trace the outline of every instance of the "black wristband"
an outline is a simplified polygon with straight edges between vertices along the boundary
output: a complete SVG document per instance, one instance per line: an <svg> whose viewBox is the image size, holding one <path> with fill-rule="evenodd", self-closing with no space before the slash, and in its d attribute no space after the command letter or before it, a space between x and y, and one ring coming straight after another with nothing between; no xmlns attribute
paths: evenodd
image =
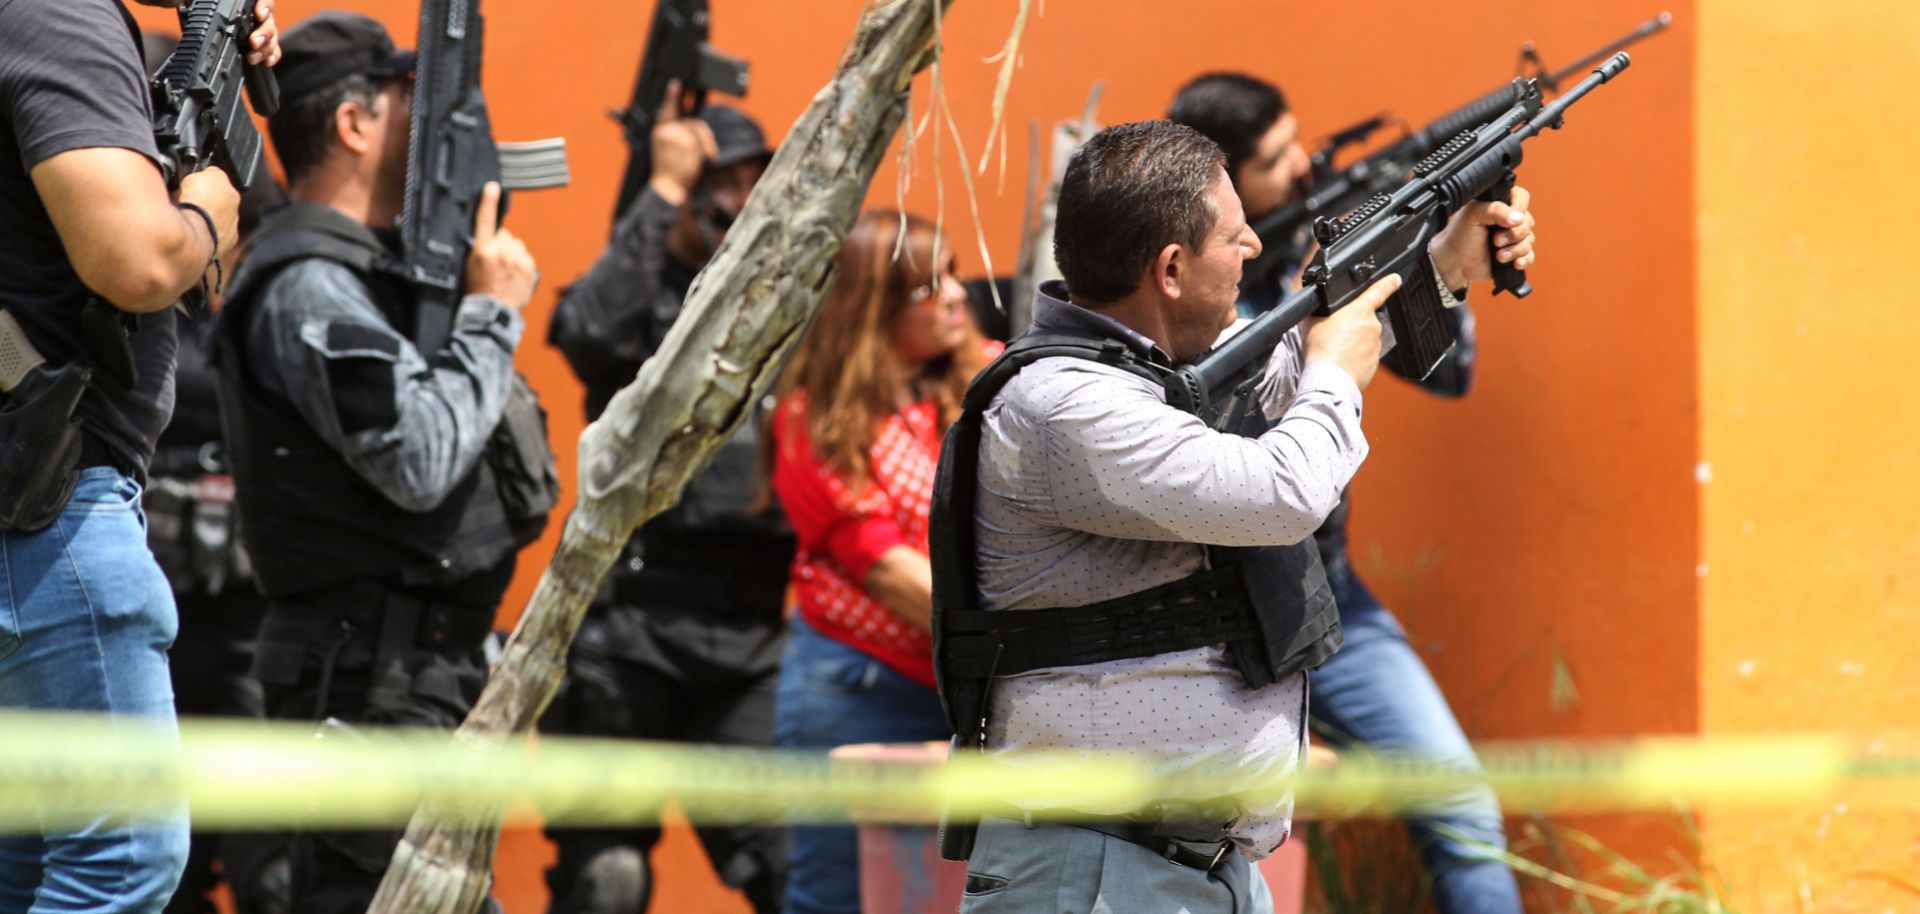
<svg viewBox="0 0 1920 914"><path fill-rule="evenodd" d="M175 204L178 209L195 213L203 220L208 230L212 246L209 257L210 263L218 259L218 255L220 244L220 238L213 218L207 210L199 205L191 202L180 202Z"/></svg>
<svg viewBox="0 0 1920 914"><path fill-rule="evenodd" d="M204 308L212 295L219 294L224 284L224 272L219 260L220 238L211 214L202 206L189 202L179 202L175 204L178 209L195 213L203 220L207 227L212 244L207 263L203 268L200 275L201 280L197 287L200 296L198 300L193 302L194 310ZM210 269L216 274L210 284L206 276Z"/></svg>

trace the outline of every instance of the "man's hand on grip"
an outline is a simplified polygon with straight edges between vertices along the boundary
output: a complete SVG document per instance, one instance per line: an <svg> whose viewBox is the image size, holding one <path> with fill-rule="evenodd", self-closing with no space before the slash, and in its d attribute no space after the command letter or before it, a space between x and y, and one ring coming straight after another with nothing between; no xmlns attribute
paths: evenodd
<svg viewBox="0 0 1920 914"><path fill-rule="evenodd" d="M669 83L665 102L658 113L650 137L652 171L649 184L662 198L677 206L690 194L698 183L706 162L718 154L716 137L701 118L683 116L681 107L682 85L676 80Z"/></svg>
<svg viewBox="0 0 1920 914"><path fill-rule="evenodd" d="M1514 186L1510 203L1476 201L1460 209L1429 245L1429 251L1449 289L1459 289L1472 282L1492 279L1493 256L1526 271L1534 262L1534 217L1530 210L1530 194L1524 187Z"/></svg>
<svg viewBox="0 0 1920 914"><path fill-rule="evenodd" d="M273 14L272 0L259 0L254 10L258 25L248 41L249 50L246 63L273 67L283 57L278 38L279 29Z"/></svg>
<svg viewBox="0 0 1920 914"><path fill-rule="evenodd" d="M536 264L525 244L508 230L499 226L500 185L490 181L484 188L476 212L473 246L466 263L466 293L493 296L517 312L530 302L537 279Z"/></svg>
<svg viewBox="0 0 1920 914"><path fill-rule="evenodd" d="M1328 317L1310 319L1306 333L1306 363L1330 361L1346 371L1362 391L1368 386L1378 367L1381 351L1382 325L1377 312L1401 285L1401 276L1390 274L1373 283L1357 298Z"/></svg>

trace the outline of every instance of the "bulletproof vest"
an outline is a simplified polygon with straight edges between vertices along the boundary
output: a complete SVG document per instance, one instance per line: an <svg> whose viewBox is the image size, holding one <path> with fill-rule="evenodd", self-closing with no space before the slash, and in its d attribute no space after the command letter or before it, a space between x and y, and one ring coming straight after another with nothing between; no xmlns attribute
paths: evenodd
<svg viewBox="0 0 1920 914"><path fill-rule="evenodd" d="M498 565L539 531L516 528L504 503L492 460L483 458L438 507L422 513L403 510L366 481L283 399L260 384L245 343L259 298L273 276L297 261L318 256L353 269L394 327L411 327L413 293L407 284L382 268L388 253L367 228L328 208L296 202L266 217L231 285L216 334L220 403L243 540L262 591L272 598L357 581L378 580L418 589L450 584Z"/></svg>
<svg viewBox="0 0 1920 914"><path fill-rule="evenodd" d="M961 747L984 741L987 694L993 678L1045 668L1151 656L1224 643L1233 666L1249 688L1259 688L1298 671L1317 667L1342 644L1338 616L1315 546L1310 540L1288 545L1247 548L1208 547L1208 568L1186 578L1087 606L989 612L978 607L974 522L982 416L994 397L1022 368L1040 359L1065 356L1101 362L1161 383L1160 375L1121 340L1054 333L1019 337L972 382L964 398L962 415L948 431L941 453L930 522L935 670L943 705ZM1253 436L1266 427L1257 414L1242 417L1226 431Z"/></svg>

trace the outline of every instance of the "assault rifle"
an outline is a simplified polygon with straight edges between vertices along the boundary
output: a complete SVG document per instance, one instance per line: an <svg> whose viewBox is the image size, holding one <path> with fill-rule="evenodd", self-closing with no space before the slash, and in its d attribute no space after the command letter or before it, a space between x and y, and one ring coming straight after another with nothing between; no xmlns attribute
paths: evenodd
<svg viewBox="0 0 1920 914"><path fill-rule="evenodd" d="M227 173L237 189L244 191L259 177L262 140L241 99L243 85L254 110L264 117L274 115L279 103L278 84L268 66L246 63L251 36L256 29L255 0L196 0L180 10L181 32L180 42L150 85L154 132L161 155L161 167L169 188L177 188L183 178L213 164Z"/></svg>
<svg viewBox="0 0 1920 914"><path fill-rule="evenodd" d="M1397 272L1404 277L1427 271L1418 268L1430 241L1454 213L1474 200L1509 200L1526 141L1546 129L1562 127L1565 109L1630 66L1630 56L1619 51L1550 105L1542 106L1541 81L1516 79L1508 91L1508 107L1485 124L1457 134L1412 167L1413 179L1391 193L1377 193L1346 217L1316 219L1312 228L1319 247L1303 276L1303 287L1225 342L1175 371L1165 381L1168 402L1219 427L1244 413L1252 401L1262 367L1290 329L1311 314L1326 314L1349 303L1378 277ZM1432 283L1408 282L1387 305L1396 339L1395 353L1411 378L1424 377L1455 342ZM1532 291L1522 270L1494 261L1495 291L1524 297Z"/></svg>
<svg viewBox="0 0 1920 914"><path fill-rule="evenodd" d="M480 84L484 25L477 0L422 0L403 210L399 226L403 248L398 272L418 288L414 343L429 359L447 340L461 291L479 197L486 182L498 181L503 187L500 213L506 213L506 190L562 186L570 181L563 139L514 144L496 144Z"/></svg>
<svg viewBox="0 0 1920 914"><path fill-rule="evenodd" d="M697 114L709 90L743 98L748 88L748 65L744 60L722 53L708 44L709 25L708 0L658 0L631 100L626 110L613 113L622 126L629 149L629 162L623 176L614 214L615 226L651 177L651 131L666 100L670 81L680 83L682 114Z"/></svg>
<svg viewBox="0 0 1920 914"><path fill-rule="evenodd" d="M1342 150L1364 141L1395 119L1388 113L1380 113L1331 134L1311 156L1311 186L1299 199L1253 222L1252 228L1263 242L1263 255L1245 265L1242 288L1273 288L1280 282L1282 270L1299 259L1309 240L1305 231L1315 217L1344 215L1375 194L1390 191L1405 181L1412 166L1463 131L1479 127L1506 110L1514 102L1511 86L1504 86L1474 100L1343 168L1333 164ZM1521 70L1534 69L1532 78L1544 92L1557 93L1564 81L1629 46L1670 26L1672 16L1664 11L1615 41L1563 68L1547 72L1532 41L1522 44Z"/></svg>

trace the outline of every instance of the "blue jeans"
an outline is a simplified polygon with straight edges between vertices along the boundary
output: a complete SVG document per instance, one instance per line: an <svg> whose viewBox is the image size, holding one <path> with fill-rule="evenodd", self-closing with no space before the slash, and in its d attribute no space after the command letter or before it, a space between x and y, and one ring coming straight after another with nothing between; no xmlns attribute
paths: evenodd
<svg viewBox="0 0 1920 914"><path fill-rule="evenodd" d="M1351 746L1410 751L1454 764L1478 767L1478 760L1429 671L1408 644L1401 626L1356 577L1335 592L1346 638L1344 647L1311 675L1310 711L1316 734L1335 747ZM1520 914L1518 886L1509 867L1488 855L1489 848L1504 851L1506 844L1496 797L1484 786L1443 800L1405 821L1427 868L1431 898L1439 914Z"/></svg>
<svg viewBox="0 0 1920 914"><path fill-rule="evenodd" d="M177 737L167 653L178 628L172 590L148 548L138 484L113 468L83 468L71 499L53 524L38 532L0 531L0 708L100 712ZM147 912L160 910L171 896L184 866L189 841L184 805L177 813L131 826L102 819L76 829L0 836L0 912Z"/></svg>
<svg viewBox="0 0 1920 914"><path fill-rule="evenodd" d="M1029 825L1018 819L987 815L981 821L977 842L968 865L967 883L960 910L964 914L1026 914L1030 912L1110 912L1114 914L1273 914L1273 901L1263 876L1241 853L1231 852L1212 873L1171 863L1145 847L1086 828L1040 822Z"/></svg>
<svg viewBox="0 0 1920 914"><path fill-rule="evenodd" d="M830 639L796 618L782 662L775 703L775 743L781 747L819 749L858 743L945 740L951 737L935 691L899 674L863 652ZM861 914L859 864L856 832L852 827L795 826L792 830L790 862L784 914ZM915 881L903 876L903 884Z"/></svg>

